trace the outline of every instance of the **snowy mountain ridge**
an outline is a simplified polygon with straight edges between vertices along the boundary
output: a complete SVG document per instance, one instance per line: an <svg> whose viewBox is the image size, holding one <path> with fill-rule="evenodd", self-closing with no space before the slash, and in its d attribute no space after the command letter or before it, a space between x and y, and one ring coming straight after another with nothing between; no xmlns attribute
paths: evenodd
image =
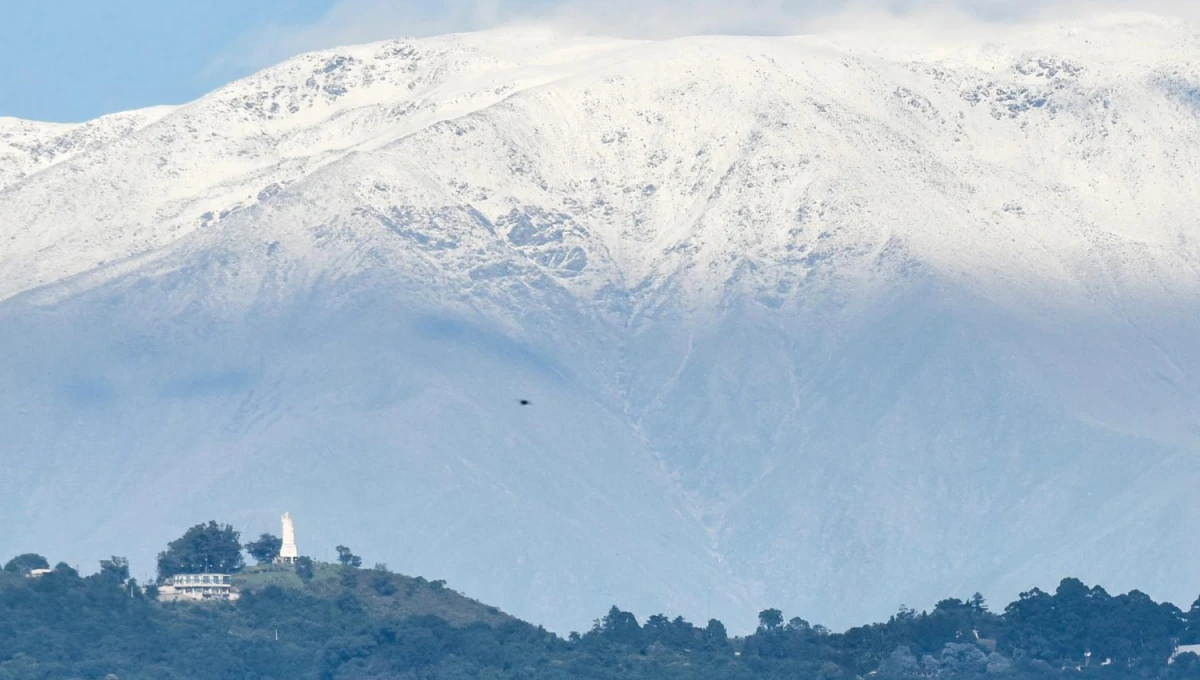
<svg viewBox="0 0 1200 680"><path fill-rule="evenodd" d="M1144 59L1154 53L1123 24L1060 31L1053 36L1102 64L1088 67L1051 53L997 50L959 52L953 61L894 60L814 39L701 38L654 43L554 38L547 32L504 32L372 45L306 55L227 87L189 106L117 115L74 129L86 151L72 166L10 188L9 206L41 206L62 202L57 183L88 183L105 195L97 206L95 193L67 199L68 218L46 209L13 221L25 228L10 236L4 288L7 294L165 244L263 200L286 185L354 152L368 153L448 120L467 119L495 105L502 110L559 88L660 58L694 79L714 54L716 72L730 79L747 78L760 91L806 83L808 99L828 98L818 106L869 107L853 115L902 117L907 140L871 139L872 144L902 143L899 152L943 175L990 168L962 168L963 158L987 146L988 161L1011 173L1040 173L1052 181L1087 176L1087 185L1057 187L1082 201L1120 190L1122 167L1105 167L1098 174L1093 154L1115 155L1111 149L1087 149L1109 134L1113 123L1100 114L1133 86L1161 90L1161 99L1175 97L1184 117L1195 104L1195 62L1177 61L1180 46L1194 49L1195 35L1182 27L1146 19L1141 25L1166 34L1173 42L1158 55L1172 61L1148 67L1113 55L1110 45L1124 37L1130 50ZM1121 201L1126 213L1067 233L1050 234L1049 252L1070 251L1072 259L1087 260L1096 240L1113 237L1164 256L1180 246L1177 234L1127 231L1137 220L1138 201ZM747 111L730 129L708 129L715 163L736 167L736 156L777 125L795 124L782 90L770 102L778 111ZM60 128L10 121L23 143L10 142L3 175L15 178L55 156ZM962 260L965 254L989 261L999 240L982 227L979 236L940 264L972 270L986 262ZM903 234L929 254L964 234L940 232L926 220L925 231ZM988 207L1001 222L1024 212L1019 196L993 195ZM91 176L135 160L144 165L125 187ZM673 222L686 225L688 196L651 200ZM630 122L614 120L596 142L617 148L646 141L625 141ZM664 93L638 77L642 97L623 92L643 117ZM1014 145L999 127L1027 127L1031 114L1049 124ZM1037 157L1030 147L1039 142L1051 150L1071 140L1082 148L1064 158ZM1028 249L999 268L1029 265L1052 279L1057 262L1030 263ZM681 236L678 226L651 237L652 250L670 249ZM629 168L594 166L587 170L644 173L662 161L649 157ZM947 138L967 147L962 154L939 148L932 142ZM833 114L825 113L799 136L812 135ZM614 248L628 241L627 234L608 234L605 241ZM820 207L792 205L797 195L779 200L790 209L811 211ZM37 265L16 261L31 252L43 253ZM647 262L631 270L634 281L649 274ZM1156 209L1173 210L1170 187L1161 187L1167 202ZM47 248L74 262L61 264L46 256ZM802 190L803 179L796 178L791 193ZM1070 129L1078 119L1092 129ZM642 134L661 132L643 124Z"/></svg>
<svg viewBox="0 0 1200 680"><path fill-rule="evenodd" d="M222 89L190 105L108 117L74 130L92 152L54 174L34 177L11 189L14 203L44 207L60 201L58 183L89 184L95 192L72 200L85 204L90 216L79 219L80 205L62 206L77 217L65 218L42 209L22 224L21 232L10 237L11 255L62 250L67 260L79 259L60 268L67 275L166 244L269 196L282 186L354 151L365 150L411 133L443 119L456 117L493 104L513 91L552 79L559 59L571 62L571 52L589 53L587 45L570 45L563 54L551 50L546 67L533 63L507 64L466 41L430 39L413 45L396 42L301 57ZM18 176L37 164L45 146L65 145L54 136L63 128L12 120L11 170L5 167L5 176ZM122 163L144 165L120 184L97 176ZM17 289L54 280L55 272L12 284ZM495 82L471 80L477 71L494 74ZM12 273L22 272L22 261L3 268ZM119 128L122 118L141 122ZM519 47L512 56L525 57Z"/></svg>
<svg viewBox="0 0 1200 680"><path fill-rule="evenodd" d="M1187 532L1191 486L1200 475L1200 191L1200 29L1178 21L1127 15L1076 25L1027 28L985 45L972 36L932 46L848 34L782 38L708 36L654 42L572 37L532 28L375 43L300 56L182 106L118 114L75 127L0 120L0 353L19 359L0 372L0 459L13 462L0 487L0 514L21 526L0 551L54 534L74 560L115 541L147 556L183 522L218 515L258 531L286 506L315 545L371 545L395 568L444 576L470 594L565 631L613 603L750 624L760 608L773 604L837 626L961 587L1000 598L1069 573L1181 600L1200 585L1192 571L1200 546ZM92 511L80 525L67 507Z"/></svg>

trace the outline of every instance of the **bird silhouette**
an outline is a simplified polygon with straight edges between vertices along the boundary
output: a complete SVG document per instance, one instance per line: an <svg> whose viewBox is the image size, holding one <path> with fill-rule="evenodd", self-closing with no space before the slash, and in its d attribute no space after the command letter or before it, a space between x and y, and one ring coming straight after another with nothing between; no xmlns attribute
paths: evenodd
<svg viewBox="0 0 1200 680"><path fill-rule="evenodd" d="M520 399L522 400L519 400L520 405L526 406L531 404L530 400L524 399Z"/></svg>

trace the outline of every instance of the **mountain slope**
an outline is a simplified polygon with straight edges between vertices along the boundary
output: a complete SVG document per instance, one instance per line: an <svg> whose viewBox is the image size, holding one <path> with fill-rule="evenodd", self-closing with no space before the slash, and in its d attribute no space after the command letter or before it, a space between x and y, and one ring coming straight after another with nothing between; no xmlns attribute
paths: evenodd
<svg viewBox="0 0 1200 680"><path fill-rule="evenodd" d="M197 517L216 516L257 532L286 506L315 552L343 542L406 571L443 575L460 591L566 630L612 603L748 624L767 602L832 625L884 615L900 603L924 605L950 587L1003 597L1065 572L1187 601L1200 546L1188 533L1200 446L1200 199L1189 188L1200 174L1200 30L1151 17L1120 17L1078 26L1033 29L994 44L912 52L855 37L697 38L660 42L582 40L523 29L384 43L301 56L36 171L0 155L0 215L0 352L15 359L0 371L4 431L0 513L18 527L0 550L58 535L73 560L117 543L144 557Z"/></svg>

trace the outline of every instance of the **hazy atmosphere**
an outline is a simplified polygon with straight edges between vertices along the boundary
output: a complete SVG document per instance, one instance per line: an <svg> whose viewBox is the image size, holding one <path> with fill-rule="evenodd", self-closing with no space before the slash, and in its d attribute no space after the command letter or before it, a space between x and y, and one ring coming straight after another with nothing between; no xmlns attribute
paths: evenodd
<svg viewBox="0 0 1200 680"><path fill-rule="evenodd" d="M0 680L232 678L771 678L1200 677L1200 417L1200 19L1195 2L747 2L648 0L399 3L377 0L168 3L121 0L14 4L0 22L0 357Z"/></svg>

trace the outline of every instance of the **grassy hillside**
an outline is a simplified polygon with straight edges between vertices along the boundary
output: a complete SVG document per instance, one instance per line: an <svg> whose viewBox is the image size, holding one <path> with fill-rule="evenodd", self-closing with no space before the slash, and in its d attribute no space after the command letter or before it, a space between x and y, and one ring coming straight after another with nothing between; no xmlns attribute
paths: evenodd
<svg viewBox="0 0 1200 680"><path fill-rule="evenodd" d="M305 583L291 568L271 565L250 567L234 577L234 585L244 593L259 593L271 586L304 593L321 598L335 598L347 591L353 592L367 611L374 617L400 617L435 616L452 625L463 626L478 622L493 626L515 620L495 607L486 605L448 588L443 581L431 581L375 569L351 569L329 563L314 563L313 578Z"/></svg>

